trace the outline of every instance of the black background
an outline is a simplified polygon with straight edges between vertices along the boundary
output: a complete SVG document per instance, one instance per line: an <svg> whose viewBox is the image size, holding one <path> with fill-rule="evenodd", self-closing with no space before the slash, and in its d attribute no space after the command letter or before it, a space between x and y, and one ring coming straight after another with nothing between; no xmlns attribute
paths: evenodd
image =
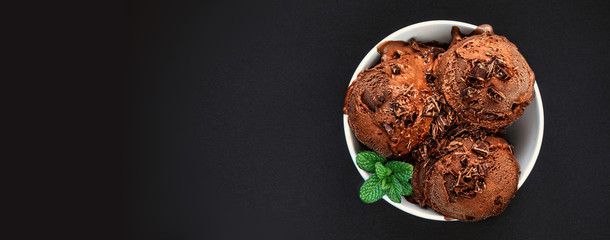
<svg viewBox="0 0 610 240"><path fill-rule="evenodd" d="M135 73L130 95L134 107L133 135L129 171L128 228L130 235L147 238L239 238L354 239L471 237L476 238L609 238L610 182L605 171L610 168L608 115L610 59L608 48L610 24L607 5L577 1L571 3L526 1L517 3L378 1L335 2L283 1L274 2L165 4L145 1L134 5ZM532 174L505 212L498 217L475 223L449 223L424 220L400 211L384 202L365 204L358 199L358 190L363 180L353 166L345 144L341 110L348 81L364 55L381 39L402 27L422 21L448 19L477 24L491 23L497 34L508 36L519 48L536 74L544 105L546 122L543 146Z"/></svg>
<svg viewBox="0 0 610 240"><path fill-rule="evenodd" d="M493 3L469 1L331 1L177 2L137 1L82 9L78 16L97 19L93 25L79 24L78 18L64 19L81 38L70 41L54 40L74 50L88 49L74 56L94 55L94 61L72 59L78 80L78 96L95 101L83 104L79 97L60 100L70 104L70 110L86 109L89 114L70 121L54 120L77 132L71 140L77 150L68 157L79 158L77 178L64 177L59 182L68 185L63 191L46 190L75 217L57 231L79 229L85 238L98 236L135 239L434 239L447 238L550 239L610 239L610 179L610 128L608 122L610 97L609 6L603 2L511 1ZM545 110L545 128L543 145L535 167L526 182L503 214L481 222L469 223L428 221L405 213L384 202L365 204L358 199L358 190L363 181L353 165L345 143L341 110L346 89L353 72L366 53L381 39L400 28L426 20L455 20L475 24L491 24L497 34L506 36L517 45L536 74ZM50 202L38 208L47 215L43 223L55 222L54 215L67 216ZM80 197L63 199L62 194Z"/></svg>

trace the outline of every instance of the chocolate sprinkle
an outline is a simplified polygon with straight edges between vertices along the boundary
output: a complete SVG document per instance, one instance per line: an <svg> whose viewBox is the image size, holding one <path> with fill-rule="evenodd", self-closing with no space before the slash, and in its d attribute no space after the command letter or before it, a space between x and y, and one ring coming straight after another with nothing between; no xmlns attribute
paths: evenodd
<svg viewBox="0 0 610 240"><path fill-rule="evenodd" d="M472 148L473 152L474 152L479 155L485 157L489 154L489 143L483 140L479 140L474 144Z"/></svg>
<svg viewBox="0 0 610 240"><path fill-rule="evenodd" d="M504 94L498 90L493 86L490 86L488 89L488 94L491 99L495 102L498 103L502 102L506 98Z"/></svg>

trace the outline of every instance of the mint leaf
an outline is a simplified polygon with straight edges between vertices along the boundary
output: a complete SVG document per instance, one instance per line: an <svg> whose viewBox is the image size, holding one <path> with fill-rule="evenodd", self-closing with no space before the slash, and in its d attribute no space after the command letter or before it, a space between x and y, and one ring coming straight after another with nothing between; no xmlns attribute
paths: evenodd
<svg viewBox="0 0 610 240"><path fill-rule="evenodd" d="M383 190L387 190L391 187L390 186L387 182L388 178L387 177L383 179L382 182L382 188Z"/></svg>
<svg viewBox="0 0 610 240"><path fill-rule="evenodd" d="M410 178L411 179L413 171L413 166L407 163L396 161L388 161L385 166L391 170L394 176L396 176L400 182L408 182Z"/></svg>
<svg viewBox="0 0 610 240"><path fill-rule="evenodd" d="M401 182L402 188L402 194L400 195L410 196L412 194L413 190L411 184L410 184L407 182L403 182L402 184Z"/></svg>
<svg viewBox="0 0 610 240"><path fill-rule="evenodd" d="M385 166L389 168L394 172L402 172L407 171L408 167L409 169L410 164L404 162L396 161L390 161L386 163Z"/></svg>
<svg viewBox="0 0 610 240"><path fill-rule="evenodd" d="M360 189L360 198L363 202L367 203L371 203L376 201L383 197L384 194L385 196L385 192L382 188L382 180L376 175L378 174L372 174L363 184Z"/></svg>
<svg viewBox="0 0 610 240"><path fill-rule="evenodd" d="M403 172L401 173L394 173L394 176L396 176L400 182L407 183L410 178L408 177L407 173Z"/></svg>
<svg viewBox="0 0 610 240"><path fill-rule="evenodd" d="M374 173L375 171L375 163L379 162L384 163L387 161L386 158L374 152L368 151L363 151L359 153L358 153L356 158L356 162L359 168L360 168L370 173Z"/></svg>
<svg viewBox="0 0 610 240"><path fill-rule="evenodd" d="M368 151L364 151L357 154L356 161L358 167L368 172L373 173L363 184L360 189L360 199L366 203L371 203L378 200L387 194L389 199L397 203L400 203L403 195L408 196L412 194L413 190L409 181L412 177L413 171L413 166L407 163L396 161L389 161L388 163L386 158L374 152Z"/></svg>
<svg viewBox="0 0 610 240"><path fill-rule="evenodd" d="M376 164L375 162L375 172L381 180L382 179L383 179L390 175L392 172L389 168L385 167L381 162L377 162Z"/></svg>
<svg viewBox="0 0 610 240"><path fill-rule="evenodd" d="M390 187L387 192L388 197L393 201L397 203L401 203L401 198L403 191L402 186L398 179L393 175L389 177L388 178Z"/></svg>

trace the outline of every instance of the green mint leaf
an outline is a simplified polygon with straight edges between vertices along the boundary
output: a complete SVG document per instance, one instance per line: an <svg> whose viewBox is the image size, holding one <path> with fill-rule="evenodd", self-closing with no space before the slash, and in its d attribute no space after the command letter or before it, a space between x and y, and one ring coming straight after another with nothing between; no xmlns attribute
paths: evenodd
<svg viewBox="0 0 610 240"><path fill-rule="evenodd" d="M398 161L390 161L386 163L385 166L389 168L394 172L405 172L410 164Z"/></svg>
<svg viewBox="0 0 610 240"><path fill-rule="evenodd" d="M381 180L382 179L383 179L390 175L392 172L389 168L385 167L381 162L377 162L376 164L375 162L375 172Z"/></svg>
<svg viewBox="0 0 610 240"><path fill-rule="evenodd" d="M402 188L402 194L400 195L410 196L412 194L413 190L411 184L410 184L407 182L403 182L402 184L401 182Z"/></svg>
<svg viewBox="0 0 610 240"><path fill-rule="evenodd" d="M387 161L386 158L374 152L368 151L363 151L359 153L358 152L356 159L357 166L364 170L370 173L374 173L375 171L375 163L379 162L384 163Z"/></svg>
<svg viewBox="0 0 610 240"><path fill-rule="evenodd" d="M387 192L388 197L394 202L399 203L401 202L401 198L403 191L402 186L398 179L393 175L388 177L390 184L389 182L390 187Z"/></svg>
<svg viewBox="0 0 610 240"><path fill-rule="evenodd" d="M363 184L360 189L360 193L359 195L361 200L366 203L371 203L376 201L383 197L384 194L385 196L385 192L382 188L382 181L376 174L372 174Z"/></svg>
<svg viewBox="0 0 610 240"><path fill-rule="evenodd" d="M397 177L400 182L408 182L409 179L411 179L413 171L413 166L407 163L396 161L390 161L385 164L385 166L391 170L393 174Z"/></svg>
<svg viewBox="0 0 610 240"><path fill-rule="evenodd" d="M407 173L405 172L398 172L400 173L395 173L393 174L399 181L404 183L408 182L410 178L409 177Z"/></svg>
<svg viewBox="0 0 610 240"><path fill-rule="evenodd" d="M387 181L388 179L387 177L383 179L382 182L382 188L383 190L387 190L391 187L390 186Z"/></svg>

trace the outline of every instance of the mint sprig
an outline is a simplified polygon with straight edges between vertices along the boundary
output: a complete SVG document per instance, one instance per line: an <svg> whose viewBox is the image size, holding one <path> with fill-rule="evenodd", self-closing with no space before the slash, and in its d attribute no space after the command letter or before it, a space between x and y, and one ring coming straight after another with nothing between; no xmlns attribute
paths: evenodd
<svg viewBox="0 0 610 240"><path fill-rule="evenodd" d="M365 181L360 189L360 197L363 202L368 203L374 202L386 195L393 201L397 203L401 202L401 196L408 196L412 194L412 187L409 181L411 179L413 171L413 166L407 163L396 161L389 161L388 163L386 158L376 153L369 151L359 152L356 158L357 165L362 169L373 174Z"/></svg>

